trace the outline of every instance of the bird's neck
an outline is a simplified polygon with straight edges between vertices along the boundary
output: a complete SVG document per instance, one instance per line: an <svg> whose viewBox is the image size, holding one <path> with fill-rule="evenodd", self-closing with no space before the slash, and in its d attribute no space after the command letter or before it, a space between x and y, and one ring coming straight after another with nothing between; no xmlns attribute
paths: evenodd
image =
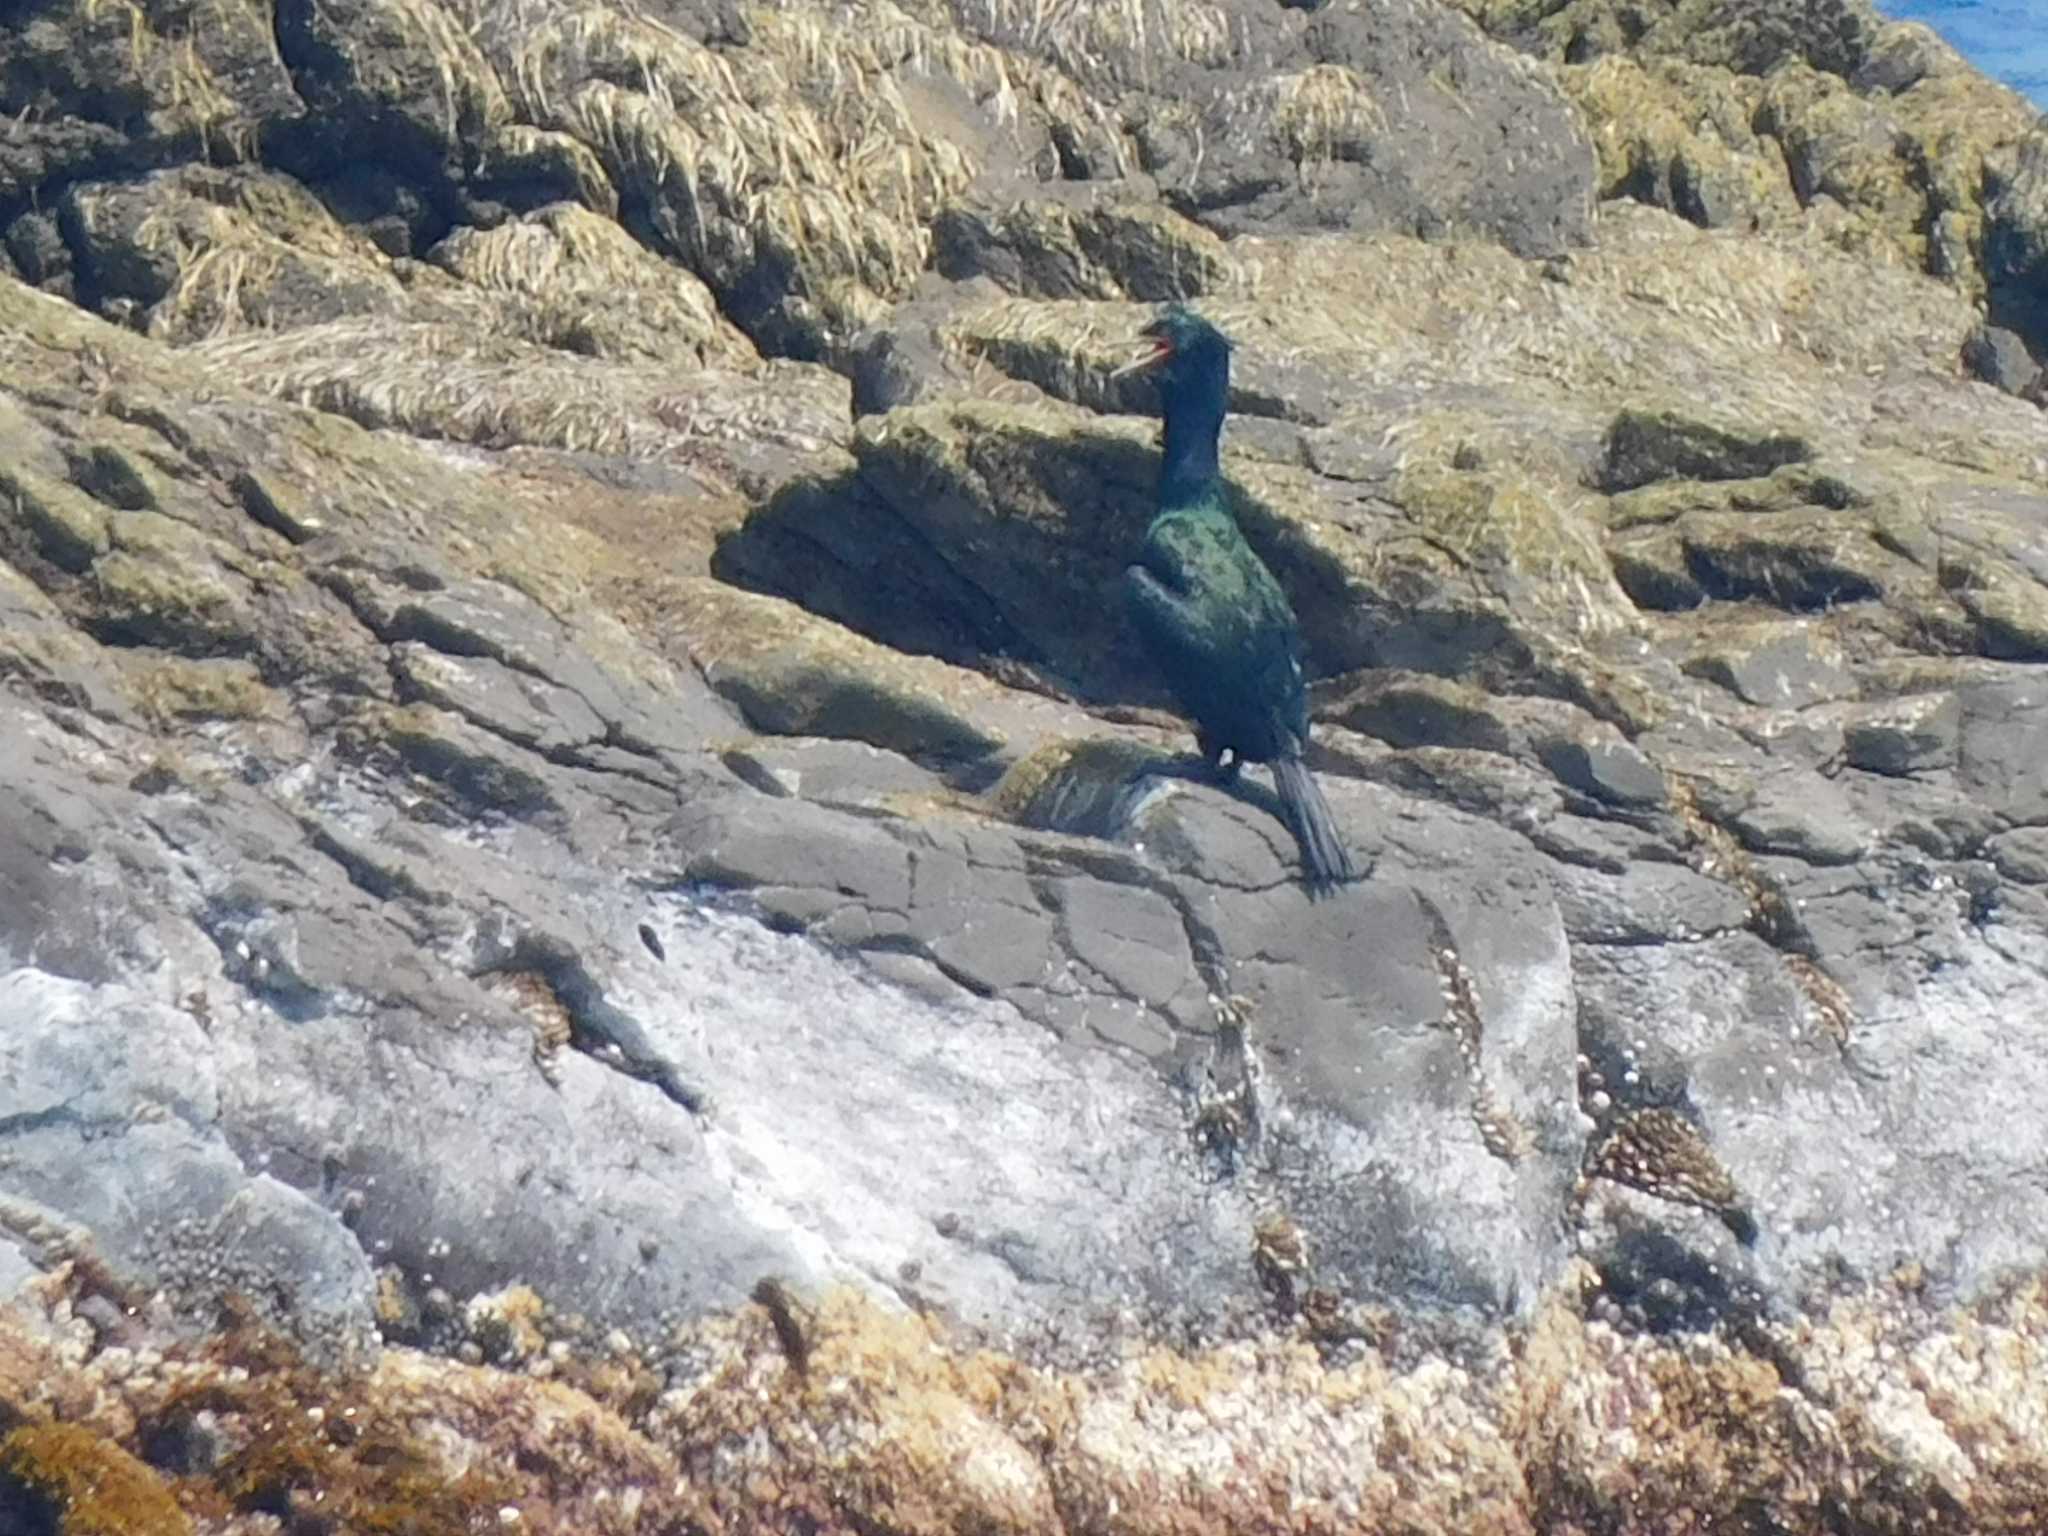
<svg viewBox="0 0 2048 1536"><path fill-rule="evenodd" d="M1158 496L1162 509L1190 505L1209 496L1220 476L1218 452L1224 411L1220 404L1182 405L1166 414Z"/></svg>

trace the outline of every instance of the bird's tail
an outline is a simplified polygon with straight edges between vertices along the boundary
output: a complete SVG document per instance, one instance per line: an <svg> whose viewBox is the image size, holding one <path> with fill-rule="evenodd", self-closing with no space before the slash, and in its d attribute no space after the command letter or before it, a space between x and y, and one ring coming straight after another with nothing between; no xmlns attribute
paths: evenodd
<svg viewBox="0 0 2048 1536"><path fill-rule="evenodd" d="M1298 756L1276 758L1272 765L1276 788L1304 861L1306 882L1314 893L1357 878L1357 869L1337 834L1330 808L1312 772Z"/></svg>

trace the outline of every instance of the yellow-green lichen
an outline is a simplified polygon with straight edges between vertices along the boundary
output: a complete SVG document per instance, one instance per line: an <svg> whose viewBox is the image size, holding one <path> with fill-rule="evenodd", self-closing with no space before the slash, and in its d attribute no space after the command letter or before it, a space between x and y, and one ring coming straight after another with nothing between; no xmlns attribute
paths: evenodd
<svg viewBox="0 0 2048 1536"><path fill-rule="evenodd" d="M0 1442L0 1472L48 1506L58 1536L188 1536L192 1525L162 1480L145 1464L105 1436L79 1425L55 1422L22 1424Z"/></svg>
<svg viewBox="0 0 2048 1536"><path fill-rule="evenodd" d="M75 574L83 572L109 548L108 514L92 497L66 483L18 467L0 470L0 516L18 520L31 538L38 554L60 569Z"/></svg>

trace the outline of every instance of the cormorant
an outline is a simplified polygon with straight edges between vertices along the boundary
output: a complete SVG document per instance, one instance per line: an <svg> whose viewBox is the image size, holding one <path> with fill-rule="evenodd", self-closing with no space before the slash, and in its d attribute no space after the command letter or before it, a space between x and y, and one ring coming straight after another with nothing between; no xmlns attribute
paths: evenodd
<svg viewBox="0 0 2048 1536"><path fill-rule="evenodd" d="M1245 541L1224 497L1217 449L1228 400L1230 343L1217 329L1185 306L1173 305L1142 330L1155 350L1128 370L1155 369L1165 418L1157 513L1147 531L1138 562L1126 570L1126 597L1132 619L1177 697L1195 721L1197 743L1212 773L1228 784L1246 761L1267 762L1303 858L1307 883L1313 892L1356 878L1357 870L1337 835L1327 802L1302 758L1310 733L1297 617L1273 575Z"/></svg>

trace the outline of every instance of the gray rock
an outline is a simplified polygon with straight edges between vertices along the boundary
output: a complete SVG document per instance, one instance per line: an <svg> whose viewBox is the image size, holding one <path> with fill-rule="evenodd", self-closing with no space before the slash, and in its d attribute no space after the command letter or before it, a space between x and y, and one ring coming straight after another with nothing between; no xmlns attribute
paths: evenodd
<svg viewBox="0 0 2048 1536"><path fill-rule="evenodd" d="M1840 661L1808 626L1766 633L1751 644L1739 642L1702 651L1687 661L1685 671L1717 683L1751 704L1777 709L1793 710L1850 696L1857 686Z"/></svg>
<svg viewBox="0 0 2048 1536"><path fill-rule="evenodd" d="M722 755L723 764L752 787L766 794L795 797L831 805L882 808L890 803L939 795L944 781L905 756L864 743L824 738L782 737L735 746Z"/></svg>
<svg viewBox="0 0 2048 1536"><path fill-rule="evenodd" d="M797 803L777 806L772 817L756 815L752 796L729 795L693 804L680 812L673 833L678 847L686 851L685 877L740 888L810 892L802 904L815 916L850 905L891 923L894 932L911 906L911 855L882 826L833 815L823 808Z"/></svg>
<svg viewBox="0 0 2048 1536"><path fill-rule="evenodd" d="M1822 779L1786 776L1773 777L1760 786L1750 804L1732 818L1732 825L1746 847L1757 852L1788 855L1817 865L1852 863L1870 850L1873 833L1840 791Z"/></svg>
<svg viewBox="0 0 2048 1536"><path fill-rule="evenodd" d="M1962 363L1977 378L2010 394L2023 395L2041 370L2018 333L2001 326L1982 326L1965 340L1962 351Z"/></svg>
<svg viewBox="0 0 2048 1536"><path fill-rule="evenodd" d="M523 675L488 657L451 656L421 643L402 643L393 647L394 667L403 692L458 714L488 731L551 755L590 747L605 739L605 723L578 695L543 680Z"/></svg>
<svg viewBox="0 0 2048 1536"><path fill-rule="evenodd" d="M2048 885L2048 828L2036 826L2017 828L1991 838L1986 844L1986 852L2007 879L2035 885Z"/></svg>
<svg viewBox="0 0 2048 1536"><path fill-rule="evenodd" d="M603 741L645 754L688 752L732 730L736 721L694 670L661 669L654 678L622 675L597 664L563 622L532 598L500 583L474 580L446 581L434 571L386 550L387 561L368 561L352 550L324 568L323 578L377 638L393 645L399 674L418 696L461 714L486 730L552 752Z"/></svg>
<svg viewBox="0 0 2048 1536"><path fill-rule="evenodd" d="M1178 190L1207 222L1226 232L1288 228L1385 229L1435 238L1462 229L1481 229L1524 257L1553 256L1587 239L1593 158L1562 103L1502 54L1484 45L1464 19L1442 9L1403 6L1370 15L1333 7L1315 13L1301 36L1306 65L1353 72L1360 84L1341 105L1298 99L1264 108L1281 154L1204 156L1181 192L1171 157L1154 170L1171 199ZM1226 93L1206 118L1210 143L1237 146L1259 142L1244 131L1246 108ZM1461 111L1426 85L1434 73L1461 80L1469 109ZM1312 93L1330 77L1303 75L1294 89ZM1412 120L1398 136L1385 130L1398 117ZM1429 147L1426 159L1411 158L1411 148Z"/></svg>
<svg viewBox="0 0 2048 1536"><path fill-rule="evenodd" d="M1397 747L1432 745L1504 753L1512 750L1514 736L1487 694L1446 679L1387 671L1377 672L1348 694L1331 717Z"/></svg>
<svg viewBox="0 0 2048 1536"><path fill-rule="evenodd" d="M1538 741L1537 752L1546 767L1566 786L1608 803L1625 807L1651 807L1663 805L1668 794L1663 774L1640 750L1610 734L1582 733L1547 737Z"/></svg>
<svg viewBox="0 0 2048 1536"><path fill-rule="evenodd" d="M2048 687L2025 668L2010 671L2008 679L1970 686L1960 692L1961 720L1957 773L1958 784L1984 808L2014 825L2048 821L2048 774L2041 770L2048 757Z"/></svg>
<svg viewBox="0 0 2048 1536"><path fill-rule="evenodd" d="M947 974L976 994L1012 994L1015 989L1042 984L1057 962L1051 940L1056 919L1050 898L1027 875L1025 858L1007 837L977 828L941 829L905 837L909 852L911 888L907 905L909 934Z"/></svg>
<svg viewBox="0 0 2048 1536"><path fill-rule="evenodd" d="M1683 943L1745 927L1750 913L1740 893L1724 882L1707 878L1679 864L1650 864L1626 869L1625 875L1571 867L1557 872L1557 899L1566 929L1576 943L1592 946L1638 946L1668 941Z"/></svg>
<svg viewBox="0 0 2048 1536"><path fill-rule="evenodd" d="M1845 725L1843 739L1845 759L1850 766L1888 775L1902 775L1953 768L1958 759L1962 709L1953 694L1939 694L1907 699L1860 715Z"/></svg>
<svg viewBox="0 0 2048 1536"><path fill-rule="evenodd" d="M358 1284L371 1260L460 1295L520 1278L569 1303L641 1327L665 1308L736 1300L762 1271L888 1279L907 1258L923 1264L921 1292L965 1318L1011 1327L1120 1285L1147 1307L1218 1317L1258 1303L1243 1274L1252 1194L1204 1182L1177 1082L1228 1055L1214 988L1241 988L1253 1006L1250 1048L1280 1089L1267 1142L1254 1105L1235 1162L1292 1190L1328 1251L1424 1304L1511 1309L1563 1261L1547 1212L1569 1178L1567 998L1556 934L1483 917L1445 880L1440 898L1483 1007L1475 1069L1442 1019L1442 941L1414 897L1375 888L1311 910L1276 862L1288 840L1269 813L1207 791L1183 797L1190 812L1230 811L1264 851L1267 889L1166 876L1100 845L965 826L955 834L734 788L705 796L626 861L580 862L599 771L559 762L511 733L495 749L547 787L554 817L490 830L425 821L401 836L378 780L318 770L201 798L171 789L153 799L122 897L81 889L75 902L134 931L105 961L123 974L181 955L164 1061L219 1051L240 1060L289 1039L293 1093L267 1073L168 1078L214 1095L188 1107L167 1096L180 1137L227 1136L298 1194L250 1182L224 1154L150 1143L154 1176L212 1180L162 1261L181 1275L219 1249L250 1272L292 1253L305 1274L341 1272L304 1248L322 1230L345 1243ZM1533 868L1509 869L1514 844L1467 823L1429 838L1429 858L1484 862L1503 911L1541 913L1547 900ZM150 1237L61 1180L76 1158L49 1154L47 1179L16 1191L86 1224L123 1263L151 1263ZM951 986L944 1005L917 1001L840 953L923 956ZM805 1153L820 1116L871 1132L828 1165ZM1452 1210L1497 1212L1513 1224L1513 1243L1451 1237ZM806 1214L801 1250L747 1213L761 1201ZM1487 1149L1481 1120L1550 1150L1511 1165ZM1373 1231L1359 1230L1337 1190L1354 1175L1376 1188ZM44 804L61 805L55 766L30 758L17 775ZM109 862L97 814L77 862L87 876ZM316 1335L328 1311L302 1279L291 1304ZM621 1166L577 1152L585 1139L634 1151ZM1357 996L1386 1047L1359 1051ZM773 936L758 915L813 936ZM128 1040L153 1038L103 1009Z"/></svg>
<svg viewBox="0 0 2048 1536"><path fill-rule="evenodd" d="M250 1299L270 1323L296 1331L329 1358L358 1352L374 1342L373 1287L365 1256L335 1218L299 1192L245 1168L220 1124L222 1104L206 1029L189 1008L147 1003L124 983L96 986L28 968L0 977L0 1002L12 1024L6 1043L5 1103L0 1105L10 1197L29 1199L86 1230L108 1263L170 1290L181 1311L202 1316L233 1290Z"/></svg>
<svg viewBox="0 0 2048 1536"><path fill-rule="evenodd" d="M0 1240L0 1300L10 1300L17 1296L24 1287L42 1272L25 1248L13 1240Z"/></svg>
<svg viewBox="0 0 2048 1536"><path fill-rule="evenodd" d="M1495 1312L1553 1272L1561 1257L1541 1213L1570 1184L1579 1138L1570 1081L1570 1018L1561 933L1541 885L1506 867L1477 900L1433 895L1381 881L1311 908L1298 891L1225 896L1199 913L1239 958L1228 973L1252 1006L1247 1038L1272 1097L1262 1110L1268 1137L1261 1154L1317 1248L1382 1294L1408 1294ZM1476 1015L1462 1018L1446 992L1461 966L1478 1004ZM1362 1220L1344 1215L1346 1187L1364 1200ZM1492 838L1480 837L1466 857L1505 852ZM1482 1244L1466 1235L1482 1227L1493 1235Z"/></svg>
<svg viewBox="0 0 2048 1536"><path fill-rule="evenodd" d="M56 211L65 242L74 257L78 296L111 318L190 340L241 323L257 313L269 324L290 327L332 320L346 314L391 315L399 308L401 289L387 274L346 265L318 248L334 238L320 205L299 183L267 170L186 165L114 181L82 180L68 187ZM195 250L234 246L243 252L248 292L192 280ZM275 248L246 208L264 208L285 228ZM261 261L249 261L251 248L264 252Z"/></svg>
<svg viewBox="0 0 2048 1536"><path fill-rule="evenodd" d="M182 32L169 15L123 14L61 0L56 4L14 8L3 20L8 100L37 106L0 149L0 196L29 205L40 188L55 193L76 180L125 180L192 157L198 148L188 93L196 87L206 93L205 115L216 146L248 158L258 126L293 117L303 110L276 55L268 9L221 12L205 27ZM178 67L174 75L153 46L164 37L155 26L177 33ZM66 292L67 280L57 276L49 291Z"/></svg>

